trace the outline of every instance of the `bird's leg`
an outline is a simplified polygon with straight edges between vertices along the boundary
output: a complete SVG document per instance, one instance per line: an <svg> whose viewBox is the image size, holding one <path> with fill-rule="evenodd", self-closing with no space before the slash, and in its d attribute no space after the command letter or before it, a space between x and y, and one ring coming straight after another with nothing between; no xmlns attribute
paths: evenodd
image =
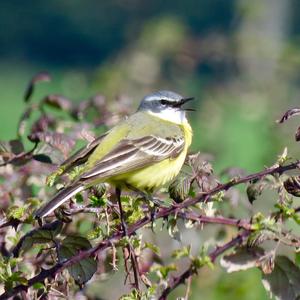
<svg viewBox="0 0 300 300"><path fill-rule="evenodd" d="M128 236L128 232L126 223L124 217L124 213L122 208L121 197L121 190L120 188L116 188L116 195L118 202L120 214L120 219L123 232L124 237L125 236Z"/></svg>
<svg viewBox="0 0 300 300"><path fill-rule="evenodd" d="M151 224L151 229L154 233L154 222L156 218L156 215L158 211L160 206L159 202L155 201L156 199L151 196L153 195L147 194L146 195L146 199L150 202L152 202L153 206L149 205L150 212Z"/></svg>

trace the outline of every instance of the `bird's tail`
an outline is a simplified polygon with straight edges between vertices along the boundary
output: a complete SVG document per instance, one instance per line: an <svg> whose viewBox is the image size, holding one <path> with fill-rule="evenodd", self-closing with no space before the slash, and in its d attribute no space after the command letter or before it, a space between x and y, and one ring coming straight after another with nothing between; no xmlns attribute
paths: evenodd
<svg viewBox="0 0 300 300"><path fill-rule="evenodd" d="M48 215L65 202L78 193L84 189L83 185L79 183L75 183L77 184L71 185L69 186L64 188L55 195L53 199L48 202L43 206L36 211L35 213L35 217L38 218L42 218L47 216Z"/></svg>

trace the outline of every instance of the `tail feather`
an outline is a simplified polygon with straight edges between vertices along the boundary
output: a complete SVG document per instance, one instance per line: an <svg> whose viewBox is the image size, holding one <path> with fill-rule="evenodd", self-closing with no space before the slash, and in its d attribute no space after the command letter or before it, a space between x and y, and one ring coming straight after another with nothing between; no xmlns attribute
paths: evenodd
<svg viewBox="0 0 300 300"><path fill-rule="evenodd" d="M35 213L35 217L38 218L42 218L47 216L48 215L61 205L79 192L83 190L84 188L82 185L77 183L77 184L69 186L64 188L55 195L53 199L48 202L43 206L36 211Z"/></svg>

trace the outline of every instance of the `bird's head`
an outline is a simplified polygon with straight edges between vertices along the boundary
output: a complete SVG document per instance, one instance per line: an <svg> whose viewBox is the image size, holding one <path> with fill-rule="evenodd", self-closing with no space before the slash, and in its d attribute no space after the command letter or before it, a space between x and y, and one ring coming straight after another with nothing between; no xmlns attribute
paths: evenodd
<svg viewBox="0 0 300 300"><path fill-rule="evenodd" d="M183 104L189 101L195 99L191 97L188 98L171 91L159 91L148 95L143 98L137 111L144 111L154 115L168 121L180 124L186 121L185 114L186 111L191 111L192 109L183 108Z"/></svg>

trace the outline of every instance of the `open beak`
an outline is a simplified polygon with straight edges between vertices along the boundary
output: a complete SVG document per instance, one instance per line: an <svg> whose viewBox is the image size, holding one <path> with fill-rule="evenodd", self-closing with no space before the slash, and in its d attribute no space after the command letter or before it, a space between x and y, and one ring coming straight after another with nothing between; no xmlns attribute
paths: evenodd
<svg viewBox="0 0 300 300"><path fill-rule="evenodd" d="M195 99L193 98L195 97L188 97L190 98L185 98L181 99L180 104L179 106L181 107L183 105L188 102ZM195 109L189 108L185 108L182 110L187 111L195 111Z"/></svg>

